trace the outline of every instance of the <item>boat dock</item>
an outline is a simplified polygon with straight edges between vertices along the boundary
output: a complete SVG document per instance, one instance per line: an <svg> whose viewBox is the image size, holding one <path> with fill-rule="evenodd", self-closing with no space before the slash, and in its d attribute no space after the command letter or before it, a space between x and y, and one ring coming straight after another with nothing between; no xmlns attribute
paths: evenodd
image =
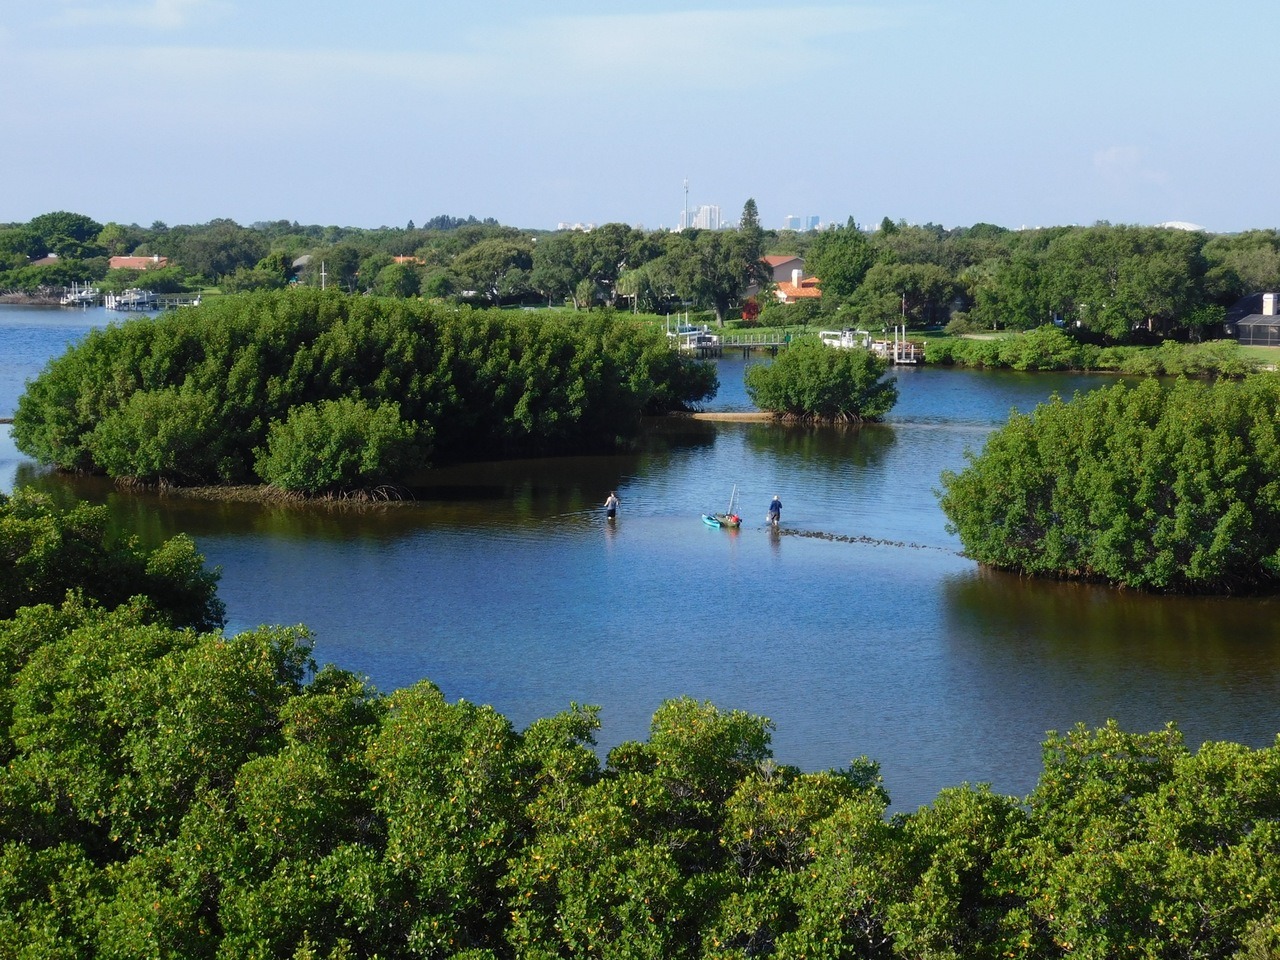
<svg viewBox="0 0 1280 960"><path fill-rule="evenodd" d="M158 295L150 291L132 288L120 294L108 294L103 297L103 305L109 310L124 312L156 311L172 309L183 306L198 306L201 301L200 295Z"/></svg>
<svg viewBox="0 0 1280 960"><path fill-rule="evenodd" d="M60 305L86 308L102 306L109 310L124 312L151 311L162 311L184 306L198 306L201 301L201 294L157 294L151 291L138 288L130 288L118 293L102 293L96 286L74 284L65 290L59 298Z"/></svg>
<svg viewBox="0 0 1280 960"><path fill-rule="evenodd" d="M924 362L924 344L906 339L906 326L894 328L893 338L874 339L869 331L861 329L849 329L820 331L819 336L823 344L838 349L850 349L855 348L866 349L888 360L890 364L916 365Z"/></svg>
<svg viewBox="0 0 1280 960"><path fill-rule="evenodd" d="M673 335L673 343L679 350L693 353L701 359L722 357L726 351L741 351L743 357L747 358L756 350L766 350L775 357L779 349L784 349L790 342L790 334L777 332L713 334L705 327Z"/></svg>

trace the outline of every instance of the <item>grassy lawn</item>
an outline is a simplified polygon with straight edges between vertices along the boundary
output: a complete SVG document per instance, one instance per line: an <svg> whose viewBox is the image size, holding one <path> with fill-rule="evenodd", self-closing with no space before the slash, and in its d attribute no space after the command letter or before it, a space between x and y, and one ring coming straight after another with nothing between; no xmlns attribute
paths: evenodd
<svg viewBox="0 0 1280 960"><path fill-rule="evenodd" d="M1240 351L1248 357L1255 360L1261 364L1272 367L1280 365L1280 347L1242 346Z"/></svg>

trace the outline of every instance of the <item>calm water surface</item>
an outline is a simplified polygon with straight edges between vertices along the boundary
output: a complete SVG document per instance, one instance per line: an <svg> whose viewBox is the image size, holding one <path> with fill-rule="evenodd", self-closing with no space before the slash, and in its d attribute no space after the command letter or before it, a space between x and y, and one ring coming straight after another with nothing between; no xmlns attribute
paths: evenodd
<svg viewBox="0 0 1280 960"><path fill-rule="evenodd" d="M118 523L148 540L187 530L221 572L231 632L266 623L306 623L316 635L316 659L365 673L384 691L430 678L450 697L493 704L519 727L577 701L602 705L602 746L647 735L649 717L663 698L685 694L772 717L776 758L809 769L843 766L861 754L880 761L896 809L913 809L950 784L986 781L1004 793L1023 794L1035 784L1044 732L1116 718L1129 729L1149 730L1177 720L1192 744L1219 738L1264 746L1280 731L1280 603L1270 599L1160 599L1089 587L1038 583L983 571L961 556L934 498L940 470L957 467L1011 411L1107 381L1083 376L997 374L925 369L898 371L901 399L888 423L860 430L784 428L764 424L658 423L632 455L468 465L434 472L419 504L360 511L200 503L117 492L105 483L52 477L25 463L0 432L0 485L29 484L110 503ZM55 311L27 355L10 354L11 337L30 336L12 308L0 308L0 382L0 412L81 323L105 318ZM725 359L715 409L751 409L741 383L744 362ZM736 533L706 528L698 514L724 508L736 483L745 525ZM783 530L775 536L762 523L772 494L783 498ZM599 504L613 488L623 502L617 524L606 525Z"/></svg>

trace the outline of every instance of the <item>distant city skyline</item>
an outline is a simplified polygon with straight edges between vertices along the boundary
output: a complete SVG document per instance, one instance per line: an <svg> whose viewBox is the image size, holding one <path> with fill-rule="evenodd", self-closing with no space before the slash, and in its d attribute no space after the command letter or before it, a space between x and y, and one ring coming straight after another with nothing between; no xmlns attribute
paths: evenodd
<svg viewBox="0 0 1280 960"><path fill-rule="evenodd" d="M755 198L761 224L776 229L791 216L828 223L930 222L952 227L987 222L1010 228L1075 224L1191 222L1217 233L1280 225L1280 193L1272 185L1279 147L1271 86L1249 70L1251 44L1265 64L1266 39L1280 35L1280 5L1267 0L1141 4L1099 0L1030 4L1022 0L814 2L786 10L760 0L701 0L695 9L674 0L558 0L441 6L391 0L361 8L336 0L252 4L242 0L51 0L10 5L0 23L0 101L7 141L0 155L0 221L17 223L56 209L84 213L101 222L203 223L216 218L371 227L470 215L525 229L555 229L556 223L626 223L675 228L694 204L720 207L720 222L734 222L747 198Z"/></svg>

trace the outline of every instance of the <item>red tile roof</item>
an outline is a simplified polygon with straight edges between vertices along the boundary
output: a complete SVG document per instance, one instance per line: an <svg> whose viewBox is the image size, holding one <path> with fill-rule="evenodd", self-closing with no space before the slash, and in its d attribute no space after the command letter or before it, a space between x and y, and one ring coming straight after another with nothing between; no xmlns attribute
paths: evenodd
<svg viewBox="0 0 1280 960"><path fill-rule="evenodd" d="M143 270L167 266L168 258L158 256L114 256L109 259L109 269L130 269Z"/></svg>
<svg viewBox="0 0 1280 960"><path fill-rule="evenodd" d="M782 302L789 302L800 299L817 298L821 296L820 281L815 277L801 278L799 285L786 281L781 281L776 284L776 291L779 298Z"/></svg>

